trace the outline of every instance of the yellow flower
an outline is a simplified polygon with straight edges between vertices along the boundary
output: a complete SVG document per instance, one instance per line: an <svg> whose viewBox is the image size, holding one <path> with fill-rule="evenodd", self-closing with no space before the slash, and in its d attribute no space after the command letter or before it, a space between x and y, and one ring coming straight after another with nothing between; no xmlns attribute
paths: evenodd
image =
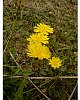
<svg viewBox="0 0 80 100"><path fill-rule="evenodd" d="M45 36L39 33L35 33L37 34L33 34L29 37L31 38L26 39L32 43L41 43L45 44L49 43L48 40L49 40L48 36L45 35Z"/></svg>
<svg viewBox="0 0 80 100"><path fill-rule="evenodd" d="M43 23L39 23L41 24L36 24L38 25L34 27L34 32L37 32L42 34L47 35L50 33L53 33L54 29L53 31L53 27L52 29L50 26Z"/></svg>
<svg viewBox="0 0 80 100"><path fill-rule="evenodd" d="M52 60L51 58L49 62L51 62L49 64L53 67L55 68L53 69L59 68L61 66L61 62L62 62L60 58L58 57L52 57Z"/></svg>
<svg viewBox="0 0 80 100"><path fill-rule="evenodd" d="M28 48L27 53L28 51L27 55L30 57L32 57L42 59L44 58L49 59L51 56L51 52L50 54L49 48L44 45L43 45L40 43L36 44L38 43L30 43L28 46Z"/></svg>

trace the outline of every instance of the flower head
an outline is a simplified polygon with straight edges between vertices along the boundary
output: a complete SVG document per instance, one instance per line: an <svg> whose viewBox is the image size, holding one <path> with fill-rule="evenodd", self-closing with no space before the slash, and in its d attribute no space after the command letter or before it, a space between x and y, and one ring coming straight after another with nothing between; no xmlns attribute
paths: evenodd
<svg viewBox="0 0 80 100"><path fill-rule="evenodd" d="M62 62L60 58L58 57L52 57L52 60L51 58L49 62L51 62L49 64L53 67L55 68L53 69L59 68L61 66L61 62Z"/></svg>
<svg viewBox="0 0 80 100"><path fill-rule="evenodd" d="M49 59L51 56L51 52L50 54L49 48L44 45L43 45L40 43L36 44L38 43L30 43L28 46L28 48L27 53L28 51L27 55L30 57L32 57L42 59L44 58Z"/></svg>
<svg viewBox="0 0 80 100"><path fill-rule="evenodd" d="M36 24L38 25L34 27L34 32L40 33L46 35L50 34L48 33L53 33L54 29L53 31L53 27L52 29L50 26L43 23L39 23L41 24Z"/></svg>
<svg viewBox="0 0 80 100"><path fill-rule="evenodd" d="M49 39L48 36L45 35L45 36L39 33L35 33L37 34L33 34L29 37L31 38L26 39L30 42L33 43L41 43L45 44L49 43L48 40Z"/></svg>

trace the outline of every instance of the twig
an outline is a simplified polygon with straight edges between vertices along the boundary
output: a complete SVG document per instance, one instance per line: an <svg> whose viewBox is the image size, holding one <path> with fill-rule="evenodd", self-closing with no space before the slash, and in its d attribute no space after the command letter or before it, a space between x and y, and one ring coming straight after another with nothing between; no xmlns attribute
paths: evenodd
<svg viewBox="0 0 80 100"><path fill-rule="evenodd" d="M72 100L71 99L77 87L77 84L76 84L71 94L68 99L68 100Z"/></svg>
<svg viewBox="0 0 80 100"><path fill-rule="evenodd" d="M15 76L3 75L3 77L16 78L20 78L33 79L51 79L62 78L66 79L69 78L73 79L73 78L77 79L79 77L75 76L63 76L55 77L57 76L53 77L33 77L21 76Z"/></svg>
<svg viewBox="0 0 80 100"><path fill-rule="evenodd" d="M15 59L10 51L9 52L9 53L12 58L16 64L18 67L19 65Z"/></svg>
<svg viewBox="0 0 80 100"><path fill-rule="evenodd" d="M49 83L49 82L53 80L49 80L49 81L38 86L36 87L40 88L45 85ZM36 89L37 88L33 88L29 90L23 93L27 93L32 91Z"/></svg>
<svg viewBox="0 0 80 100"><path fill-rule="evenodd" d="M28 79L38 91L48 100L51 100L43 93L42 92L30 79Z"/></svg>
<svg viewBox="0 0 80 100"><path fill-rule="evenodd" d="M17 74L18 74L20 70L22 70L21 66L18 64L11 52L9 50L9 53L12 58L18 67L18 70L14 73Z"/></svg>
<svg viewBox="0 0 80 100"><path fill-rule="evenodd" d="M18 67L18 66L14 66L6 65L2 65L5 67L15 68ZM20 67L21 66L19 66L19 67Z"/></svg>

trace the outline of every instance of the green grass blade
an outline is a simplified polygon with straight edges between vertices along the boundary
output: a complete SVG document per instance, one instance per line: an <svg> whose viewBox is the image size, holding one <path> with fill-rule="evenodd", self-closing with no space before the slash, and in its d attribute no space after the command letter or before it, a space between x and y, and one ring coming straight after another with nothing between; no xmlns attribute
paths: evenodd
<svg viewBox="0 0 80 100"><path fill-rule="evenodd" d="M19 100L19 96L20 98L23 91L23 89L25 86L27 81L26 80L22 80L24 81L20 84L20 86L15 94L14 100Z"/></svg>

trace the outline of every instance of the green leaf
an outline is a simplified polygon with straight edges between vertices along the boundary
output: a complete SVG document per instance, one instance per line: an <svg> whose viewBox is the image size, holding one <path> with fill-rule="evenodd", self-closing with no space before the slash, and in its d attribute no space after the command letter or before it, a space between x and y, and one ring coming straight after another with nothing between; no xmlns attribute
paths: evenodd
<svg viewBox="0 0 80 100"><path fill-rule="evenodd" d="M43 75L47 75L46 71L44 69L40 69L40 73Z"/></svg>
<svg viewBox="0 0 80 100"><path fill-rule="evenodd" d="M63 66L60 68L61 72L64 72L66 69L67 68Z"/></svg>
<svg viewBox="0 0 80 100"><path fill-rule="evenodd" d="M14 55L16 52L16 48L14 47L12 48L10 48L10 52Z"/></svg>
<svg viewBox="0 0 80 100"><path fill-rule="evenodd" d="M21 100L18 98L22 96L21 95L25 86L27 82L28 81L24 80L23 81L20 85L20 86L17 91L14 95L14 97L15 95L14 100Z"/></svg>
<svg viewBox="0 0 80 100"><path fill-rule="evenodd" d="M28 76L32 74L32 71L30 70L24 70L20 73L23 75Z"/></svg>

